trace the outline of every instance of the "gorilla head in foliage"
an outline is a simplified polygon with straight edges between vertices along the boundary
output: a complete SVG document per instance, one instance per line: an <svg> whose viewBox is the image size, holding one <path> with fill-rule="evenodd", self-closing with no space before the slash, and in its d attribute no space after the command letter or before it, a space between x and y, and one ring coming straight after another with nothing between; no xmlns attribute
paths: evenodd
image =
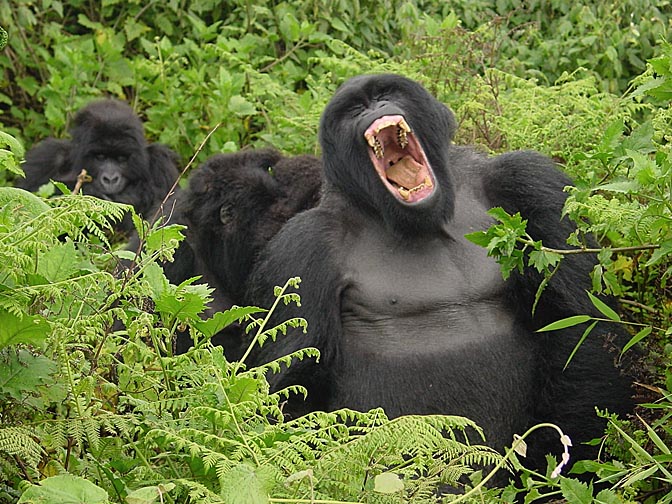
<svg viewBox="0 0 672 504"><path fill-rule="evenodd" d="M187 238L197 257L203 261L210 282L233 303L241 304L248 275L259 252L292 216L318 203L321 180L321 164L318 158L308 155L286 157L272 147L227 154L218 154L210 158L191 175L181 211L188 227Z"/></svg>
<svg viewBox="0 0 672 504"><path fill-rule="evenodd" d="M73 190L82 171L86 170L85 182L81 188L84 193L104 199L132 205L146 219L150 219L179 176L179 160L177 154L164 145L147 143L141 120L126 103L113 99L105 99L90 103L76 114L70 132L71 140L48 138L29 151L24 165L25 179L19 182L18 186L33 192L50 180L61 182ZM120 231L129 232L133 226L128 218L118 227Z"/></svg>

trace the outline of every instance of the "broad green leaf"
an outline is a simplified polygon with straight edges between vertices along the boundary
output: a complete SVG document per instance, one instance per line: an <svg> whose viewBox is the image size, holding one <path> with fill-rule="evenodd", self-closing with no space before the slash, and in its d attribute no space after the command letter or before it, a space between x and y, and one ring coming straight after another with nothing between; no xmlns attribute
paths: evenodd
<svg viewBox="0 0 672 504"><path fill-rule="evenodd" d="M58 365L53 361L44 356L38 355L34 355L30 352L22 349L15 353L10 351L0 359L0 392L8 395L18 401L24 399L28 395L36 392L37 387L43 385L53 382L51 376L58 371Z"/></svg>
<svg viewBox="0 0 672 504"><path fill-rule="evenodd" d="M666 240L660 244L660 248L654 250L650 258L645 264L646 267L651 267L657 264L662 260L672 253L672 240Z"/></svg>
<svg viewBox="0 0 672 504"><path fill-rule="evenodd" d="M167 291L155 299L156 307L159 311L173 315L178 320L183 322L196 319L206 308L206 300L200 293L184 289L171 292Z"/></svg>
<svg viewBox="0 0 672 504"><path fill-rule="evenodd" d="M611 308L598 298L589 292L587 293L593 305L605 316L611 320L615 322L620 322L621 320L619 315Z"/></svg>
<svg viewBox="0 0 672 504"><path fill-rule="evenodd" d="M288 12L283 15L279 25L280 30L284 38L293 42L298 41L301 33L300 25L296 17Z"/></svg>
<svg viewBox="0 0 672 504"><path fill-rule="evenodd" d="M613 192L627 194L636 192L641 189L641 185L635 180L623 180L604 184L596 187L595 190Z"/></svg>
<svg viewBox="0 0 672 504"><path fill-rule="evenodd" d="M42 480L39 485L34 485L28 488L22 495L17 504L105 504L109 503L107 492L103 489L83 478L69 474L63 474Z"/></svg>
<svg viewBox="0 0 672 504"><path fill-rule="evenodd" d="M41 255L37 264L37 273L41 275L47 280L52 283L58 282L70 278L78 269L79 257L72 241L69 240L63 243L57 244Z"/></svg>
<svg viewBox="0 0 672 504"><path fill-rule="evenodd" d="M560 483L562 495L567 501L568 504L592 504L593 500L592 491L588 485L575 479L567 478L561 478Z"/></svg>
<svg viewBox="0 0 672 504"><path fill-rule="evenodd" d="M10 204L17 210L24 220L29 220L37 217L51 208L39 197L32 193L19 188L7 187L0 187L0 208Z"/></svg>
<svg viewBox="0 0 672 504"><path fill-rule="evenodd" d="M162 504L166 500L162 497L175 488L175 484L171 483L166 483L155 486L145 487L136 490L128 494L125 500L127 504L152 504L159 500Z"/></svg>
<svg viewBox="0 0 672 504"><path fill-rule="evenodd" d="M239 95L235 95L231 97L228 105L229 111L239 116L245 116L254 115L257 111L253 104L247 101L246 99Z"/></svg>
<svg viewBox="0 0 672 504"><path fill-rule="evenodd" d="M541 332L552 331L566 328L575 326L590 321L591 317L587 315L575 315L556 321L541 328L536 331Z"/></svg>
<svg viewBox="0 0 672 504"><path fill-rule="evenodd" d="M550 252L541 250L535 250L530 252L529 257L529 264L537 269L537 271L542 272L549 268L550 266L554 266L558 264L562 259L562 255L554 252Z"/></svg>
<svg viewBox="0 0 672 504"><path fill-rule="evenodd" d="M595 498L595 504L622 504L623 500L613 491L609 489L605 489L600 491Z"/></svg>
<svg viewBox="0 0 672 504"><path fill-rule="evenodd" d="M491 238L486 232L482 231L477 231L475 232L466 234L465 237L466 239L475 244L482 247L487 247L491 240Z"/></svg>
<svg viewBox="0 0 672 504"><path fill-rule="evenodd" d="M158 229L150 230L146 237L146 250L150 253L160 250L163 247L174 247L184 239L184 234L181 232L187 227L182 225L172 224L165 226L160 226Z"/></svg>
<svg viewBox="0 0 672 504"><path fill-rule="evenodd" d="M38 316L23 315L23 317L19 317L5 310L0 309L0 349L12 345L20 343L30 344L40 348L43 343L50 330L50 325L42 317Z"/></svg>
<svg viewBox="0 0 672 504"><path fill-rule="evenodd" d="M169 287L169 283L162 268L157 263L150 263L143 269L143 279L149 284L152 294L153 299L157 299L167 291Z"/></svg>
<svg viewBox="0 0 672 504"><path fill-rule="evenodd" d="M222 491L221 496L223 502L254 504L268 504L269 492L274 483L274 476L273 469L268 466L254 467L247 464L241 463L234 466L223 474L220 478Z"/></svg>
<svg viewBox="0 0 672 504"><path fill-rule="evenodd" d="M390 494L400 492L404 490L404 484L400 477L396 474L387 472L377 475L374 480L374 491L379 493Z"/></svg>

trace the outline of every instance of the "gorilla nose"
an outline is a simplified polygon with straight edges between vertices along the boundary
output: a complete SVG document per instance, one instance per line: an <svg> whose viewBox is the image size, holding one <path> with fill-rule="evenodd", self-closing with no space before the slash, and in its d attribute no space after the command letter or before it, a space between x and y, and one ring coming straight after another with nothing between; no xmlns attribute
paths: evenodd
<svg viewBox="0 0 672 504"><path fill-rule="evenodd" d="M109 194L114 194L122 190L124 185L124 179L121 173L117 168L113 170L107 170L100 174L100 184L105 192Z"/></svg>

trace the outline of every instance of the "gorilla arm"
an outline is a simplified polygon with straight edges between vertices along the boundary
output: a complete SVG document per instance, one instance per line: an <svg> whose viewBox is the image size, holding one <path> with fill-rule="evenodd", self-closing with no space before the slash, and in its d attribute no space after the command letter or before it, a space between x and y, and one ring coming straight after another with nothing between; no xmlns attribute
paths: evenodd
<svg viewBox="0 0 672 504"><path fill-rule="evenodd" d="M47 138L28 151L25 162L22 166L26 177L17 181L16 186L32 192L37 191L39 187L47 183L52 179L65 183L69 188L73 188L79 174L71 169L70 156L72 145L70 140Z"/></svg>
<svg viewBox="0 0 672 504"><path fill-rule="evenodd" d="M337 358L339 343L342 335L340 294L344 288L337 261L332 251L336 249L332 242L338 242L326 212L315 209L301 213L289 221L264 250L256 264L250 279L246 304L269 308L274 300L273 291L275 286L282 286L291 277L299 276L302 280L298 292L301 298L301 305L279 303L271 319L271 327L294 317L303 317L308 321L307 336L302 335L301 329L289 329L287 335L280 334L276 342L268 341L253 353L254 364L263 364L302 348L315 347L321 351L320 361L317 365L313 359L294 360L291 366L280 374L268 377L273 390L278 390L289 385L299 384L307 387L309 391L307 400L296 399L290 402L289 413L297 415L318 409L326 409L331 379L330 375L331 363Z"/></svg>
<svg viewBox="0 0 672 504"><path fill-rule="evenodd" d="M537 334L541 342L543 364L538 379L545 391L540 394L535 410L537 418L547 419L563 426L569 432L581 432L585 440L602 435L605 422L594 413L593 406L607 409L613 413L625 414L633 408L629 380L616 366L618 359L618 349L627 341L625 332L615 325L610 325L610 336L604 341L594 341L607 332L607 327L598 326L581 346L565 370L567 360L580 339L581 331L576 328ZM561 249L567 249L566 239L576 228L568 218L561 218L566 195L563 189L572 182L557 169L550 159L533 152L512 152L492 159L483 184L493 206L501 206L509 213L520 212L522 217L528 220L527 231L534 240L541 240L545 246ZM590 274L596 262L592 254L566 255L541 295L535 314L530 312L518 314L531 330L571 315L584 314L600 316L585 293L591 289ZM508 285L512 296L524 310L530 310L542 277L534 268L529 267L522 273L514 272ZM574 446L573 458L582 456L583 447Z"/></svg>

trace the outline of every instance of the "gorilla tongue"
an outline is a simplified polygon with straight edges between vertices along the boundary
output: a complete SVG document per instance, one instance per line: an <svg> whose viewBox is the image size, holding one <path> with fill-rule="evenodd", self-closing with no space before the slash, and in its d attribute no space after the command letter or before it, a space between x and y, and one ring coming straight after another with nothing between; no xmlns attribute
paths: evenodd
<svg viewBox="0 0 672 504"><path fill-rule="evenodd" d="M424 178L421 174L422 165L416 162L410 155L406 155L398 161L390 166L386 171L386 176L389 180L406 189L412 189L423 183Z"/></svg>

